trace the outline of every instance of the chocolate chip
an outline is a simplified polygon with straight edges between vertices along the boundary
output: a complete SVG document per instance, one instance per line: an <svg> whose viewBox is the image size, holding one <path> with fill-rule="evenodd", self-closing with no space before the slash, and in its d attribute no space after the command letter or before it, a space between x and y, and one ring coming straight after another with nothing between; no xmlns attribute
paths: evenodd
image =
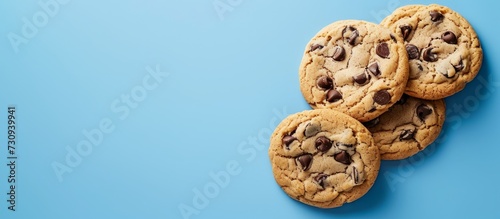
<svg viewBox="0 0 500 219"><path fill-rule="evenodd" d="M344 36L347 31L348 28L351 29L349 28L353 28L349 26L349 27L344 27L344 29L342 31L342 36Z"/></svg>
<svg viewBox="0 0 500 219"><path fill-rule="evenodd" d="M463 70L464 67L463 62L461 59L460 61L457 65L453 65L453 66L455 70L455 72L461 72L459 71Z"/></svg>
<svg viewBox="0 0 500 219"><path fill-rule="evenodd" d="M306 125L304 132L304 136L307 137L311 137L315 135L321 131L321 127L320 124L311 122Z"/></svg>
<svg viewBox="0 0 500 219"><path fill-rule="evenodd" d="M376 48L376 54L383 58L388 58L390 54L390 52L389 47L387 43L383 42L383 43L378 44Z"/></svg>
<svg viewBox="0 0 500 219"><path fill-rule="evenodd" d="M377 62L375 62L371 63L368 67L368 70L373 74L376 76L380 75L379 67Z"/></svg>
<svg viewBox="0 0 500 219"><path fill-rule="evenodd" d="M317 44L313 44L315 45L311 45L310 52L314 51L318 49L322 49L324 46Z"/></svg>
<svg viewBox="0 0 500 219"><path fill-rule="evenodd" d="M379 90L374 94L373 98L375 102L381 105L384 105L389 103L391 99L391 97L390 93L386 90Z"/></svg>
<svg viewBox="0 0 500 219"><path fill-rule="evenodd" d="M457 39L456 35L452 32L451 31L448 31L444 32L441 36L442 40L449 44L457 44Z"/></svg>
<svg viewBox="0 0 500 219"><path fill-rule="evenodd" d="M403 94L401 98L399 98L401 99L397 101L396 104L402 105L402 104L406 103L407 99L408 99L408 95L404 94Z"/></svg>
<svg viewBox="0 0 500 219"><path fill-rule="evenodd" d="M425 50L424 48L423 55L423 59L428 62L434 62L438 60L437 54L433 53L432 50L434 48L426 48Z"/></svg>
<svg viewBox="0 0 500 219"><path fill-rule="evenodd" d="M451 79L455 76L454 75L450 75L446 72L447 73L440 72L442 75L449 79Z"/></svg>
<svg viewBox="0 0 500 219"><path fill-rule="evenodd" d="M430 11L429 13L431 17L431 21L436 22L443 20L444 16L440 12L434 11Z"/></svg>
<svg viewBox="0 0 500 219"><path fill-rule="evenodd" d="M378 117L376 118L366 122L362 123L366 128L371 128L375 126L379 123L380 119Z"/></svg>
<svg viewBox="0 0 500 219"><path fill-rule="evenodd" d="M326 95L326 100L329 102L335 102L341 99L342 99L342 94L338 91L334 89L332 89L328 91Z"/></svg>
<svg viewBox="0 0 500 219"><path fill-rule="evenodd" d="M309 169L311 165L313 157L311 154L303 154L296 158L296 159L300 164L303 171L304 169L304 171Z"/></svg>
<svg viewBox="0 0 500 219"><path fill-rule="evenodd" d="M357 84L362 85L366 83L370 78L369 74L368 76L365 72L362 73L355 76L353 76L353 79Z"/></svg>
<svg viewBox="0 0 500 219"><path fill-rule="evenodd" d="M289 149L289 145L294 141L298 139L293 136L289 135L285 135L282 140L282 143L287 147L285 148Z"/></svg>
<svg viewBox="0 0 500 219"><path fill-rule="evenodd" d="M423 66L421 64L417 63L417 66L420 71L423 71Z"/></svg>
<svg viewBox="0 0 500 219"><path fill-rule="evenodd" d="M412 44L408 44L404 47L406 47L406 52L407 50L408 57L410 60L414 59L418 59L419 57L419 49L414 45Z"/></svg>
<svg viewBox="0 0 500 219"><path fill-rule="evenodd" d="M369 113L374 112L376 111L376 107L374 107L369 110L368 111Z"/></svg>
<svg viewBox="0 0 500 219"><path fill-rule="evenodd" d="M350 144L339 142L335 144L339 147L343 146L344 147L353 147L354 145L355 144Z"/></svg>
<svg viewBox="0 0 500 219"><path fill-rule="evenodd" d="M428 115L430 115L432 113L432 109L428 106L422 103L418 106L416 111L417 113L418 118L422 121L424 121Z"/></svg>
<svg viewBox="0 0 500 219"><path fill-rule="evenodd" d="M392 34L390 34L390 38L392 39L394 43L397 43L397 41L394 35Z"/></svg>
<svg viewBox="0 0 500 219"><path fill-rule="evenodd" d="M351 163L350 159L350 155L345 151L341 151L341 152L334 155L334 159L338 162L343 163L341 164L349 165Z"/></svg>
<svg viewBox="0 0 500 219"><path fill-rule="evenodd" d="M314 179L320 186L324 188L326 186L324 185L326 178L329 176L325 174L318 174L318 175L314 177Z"/></svg>
<svg viewBox="0 0 500 219"><path fill-rule="evenodd" d="M343 61L345 58L345 50L344 48L340 46L336 46L334 52L333 57L332 55L333 60L338 61Z"/></svg>
<svg viewBox="0 0 500 219"><path fill-rule="evenodd" d="M354 184L358 185L359 183L360 185L359 177L359 173L356 167L353 167L352 174L352 178L354 182Z"/></svg>
<svg viewBox="0 0 500 219"><path fill-rule="evenodd" d="M315 144L316 149L322 152L325 152L329 150L332 146L332 141L326 137L325 136L321 136L316 139Z"/></svg>
<svg viewBox="0 0 500 219"><path fill-rule="evenodd" d="M351 32L351 36L350 36L348 41L350 45L355 45L356 39L358 38L359 34L357 29L351 29L352 33Z"/></svg>
<svg viewBox="0 0 500 219"><path fill-rule="evenodd" d="M414 130L403 130L400 134L399 138L400 140L400 141L413 139L413 138L415 134Z"/></svg>
<svg viewBox="0 0 500 219"><path fill-rule="evenodd" d="M406 41L409 36L410 35L412 30L412 26L408 25L401 25L400 27L402 35L404 40Z"/></svg>
<svg viewBox="0 0 500 219"><path fill-rule="evenodd" d="M327 90L333 88L333 81L330 77L326 76L322 76L317 79L317 83L318 87L324 90Z"/></svg>

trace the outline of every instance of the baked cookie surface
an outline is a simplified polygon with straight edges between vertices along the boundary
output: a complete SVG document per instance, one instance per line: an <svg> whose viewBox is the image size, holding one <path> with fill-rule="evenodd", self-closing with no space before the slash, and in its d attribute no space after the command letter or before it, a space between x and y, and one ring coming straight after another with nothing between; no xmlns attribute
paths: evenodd
<svg viewBox="0 0 500 219"><path fill-rule="evenodd" d="M426 148L429 145L438 137L442 129L444 123L446 110L444 100L424 100L405 95L385 113L371 121L363 123L372 133L375 143L379 148L382 160L394 160L403 159L411 156Z"/></svg>
<svg viewBox="0 0 500 219"><path fill-rule="evenodd" d="M382 21L381 25L386 27L404 39L410 66L410 75L406 90L408 95L424 99L430 99L432 100L441 99L456 93L463 89L467 83L474 79L481 67L483 55L478 37L471 25L461 15L447 7L433 4L428 6L422 5L414 5L404 6L396 10Z"/></svg>
<svg viewBox="0 0 500 219"><path fill-rule="evenodd" d="M292 198L309 205L324 208L331 208L340 206L347 202L351 202L363 196L372 186L377 176L380 165L380 155L378 149L374 144L370 132L358 121L342 113L326 109L304 111L287 117L278 125L271 137L269 153L273 174L278 185Z"/></svg>
<svg viewBox="0 0 500 219"><path fill-rule="evenodd" d="M326 108L335 109L361 121L368 121L380 115L399 99L404 92L408 78L409 70L407 55L402 38L394 35L390 30L369 22L353 20L335 22L325 27L314 36L307 45L299 69L300 89L305 99L313 109Z"/></svg>

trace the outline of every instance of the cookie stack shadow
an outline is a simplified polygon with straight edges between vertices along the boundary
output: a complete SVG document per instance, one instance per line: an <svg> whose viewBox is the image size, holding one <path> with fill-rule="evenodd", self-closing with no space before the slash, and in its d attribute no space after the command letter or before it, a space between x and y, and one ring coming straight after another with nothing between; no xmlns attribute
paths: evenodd
<svg viewBox="0 0 500 219"><path fill-rule="evenodd" d="M483 57L479 40L473 28L461 15L446 6L434 5L408 5L397 9L379 24L358 20L337 21L325 27L316 34L306 46L299 70L300 89L305 99L313 109L290 115L279 124L271 136L269 154L276 182L290 197L308 205L324 208L333 208L358 199L371 188L378 174L381 160L398 160L407 158L421 152L437 138L444 124L446 111L444 99L462 90L479 73Z"/></svg>

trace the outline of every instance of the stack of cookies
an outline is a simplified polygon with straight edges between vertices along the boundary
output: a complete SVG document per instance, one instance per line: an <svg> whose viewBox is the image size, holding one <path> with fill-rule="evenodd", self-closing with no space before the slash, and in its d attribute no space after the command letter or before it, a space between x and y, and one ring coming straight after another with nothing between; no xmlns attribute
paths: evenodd
<svg viewBox="0 0 500 219"><path fill-rule="evenodd" d="M443 99L462 90L478 73L482 62L482 50L477 36L470 24L459 14L446 7L438 5L412 5L399 8L382 21L380 25L358 20L337 21L323 28L307 44L299 71L300 88L305 99L313 109L292 115L282 121L271 136L269 154L276 182L290 197L309 205L325 208L337 207L360 198L372 187L378 174L381 160L395 160L408 158L429 146L439 135L445 119L445 104Z"/></svg>

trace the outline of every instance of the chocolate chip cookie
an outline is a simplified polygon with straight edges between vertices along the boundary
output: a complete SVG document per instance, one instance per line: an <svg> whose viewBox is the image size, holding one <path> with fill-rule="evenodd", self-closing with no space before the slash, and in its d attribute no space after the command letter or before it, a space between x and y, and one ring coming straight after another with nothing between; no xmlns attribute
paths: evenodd
<svg viewBox="0 0 500 219"><path fill-rule="evenodd" d="M289 116L278 125L271 137L270 143L269 154L275 179L279 186L292 198L309 205L324 208L331 208L340 206L347 202L351 202L363 196L372 186L377 176L380 165L380 155L378 149L374 144L370 132L358 121L349 116L334 110L324 109L306 111Z"/></svg>
<svg viewBox="0 0 500 219"><path fill-rule="evenodd" d="M316 109L327 108L338 110L361 121L368 121L380 115L399 99L404 92L409 74L408 60L402 38L391 33L391 31L378 25L369 22L352 20L335 22L325 27L316 34L307 45L303 57L299 70L300 88L305 99L311 107Z"/></svg>
<svg viewBox="0 0 500 219"><path fill-rule="evenodd" d="M424 149L434 141L438 136L442 128L445 118L445 104L443 100L424 100L405 95L385 113L378 117L368 122L363 123L372 133L375 143L379 148L381 155L381 159L388 160L392 160L403 159L411 156Z"/></svg>
<svg viewBox="0 0 500 219"><path fill-rule="evenodd" d="M440 99L451 95L463 89L467 83L474 79L481 67L483 55L479 40L473 28L461 15L447 7L433 4L428 6L422 5L411 5L402 7L396 10L382 21L381 25L387 27L399 36L404 39L410 65L410 76L406 91L408 95L420 98L433 100Z"/></svg>

